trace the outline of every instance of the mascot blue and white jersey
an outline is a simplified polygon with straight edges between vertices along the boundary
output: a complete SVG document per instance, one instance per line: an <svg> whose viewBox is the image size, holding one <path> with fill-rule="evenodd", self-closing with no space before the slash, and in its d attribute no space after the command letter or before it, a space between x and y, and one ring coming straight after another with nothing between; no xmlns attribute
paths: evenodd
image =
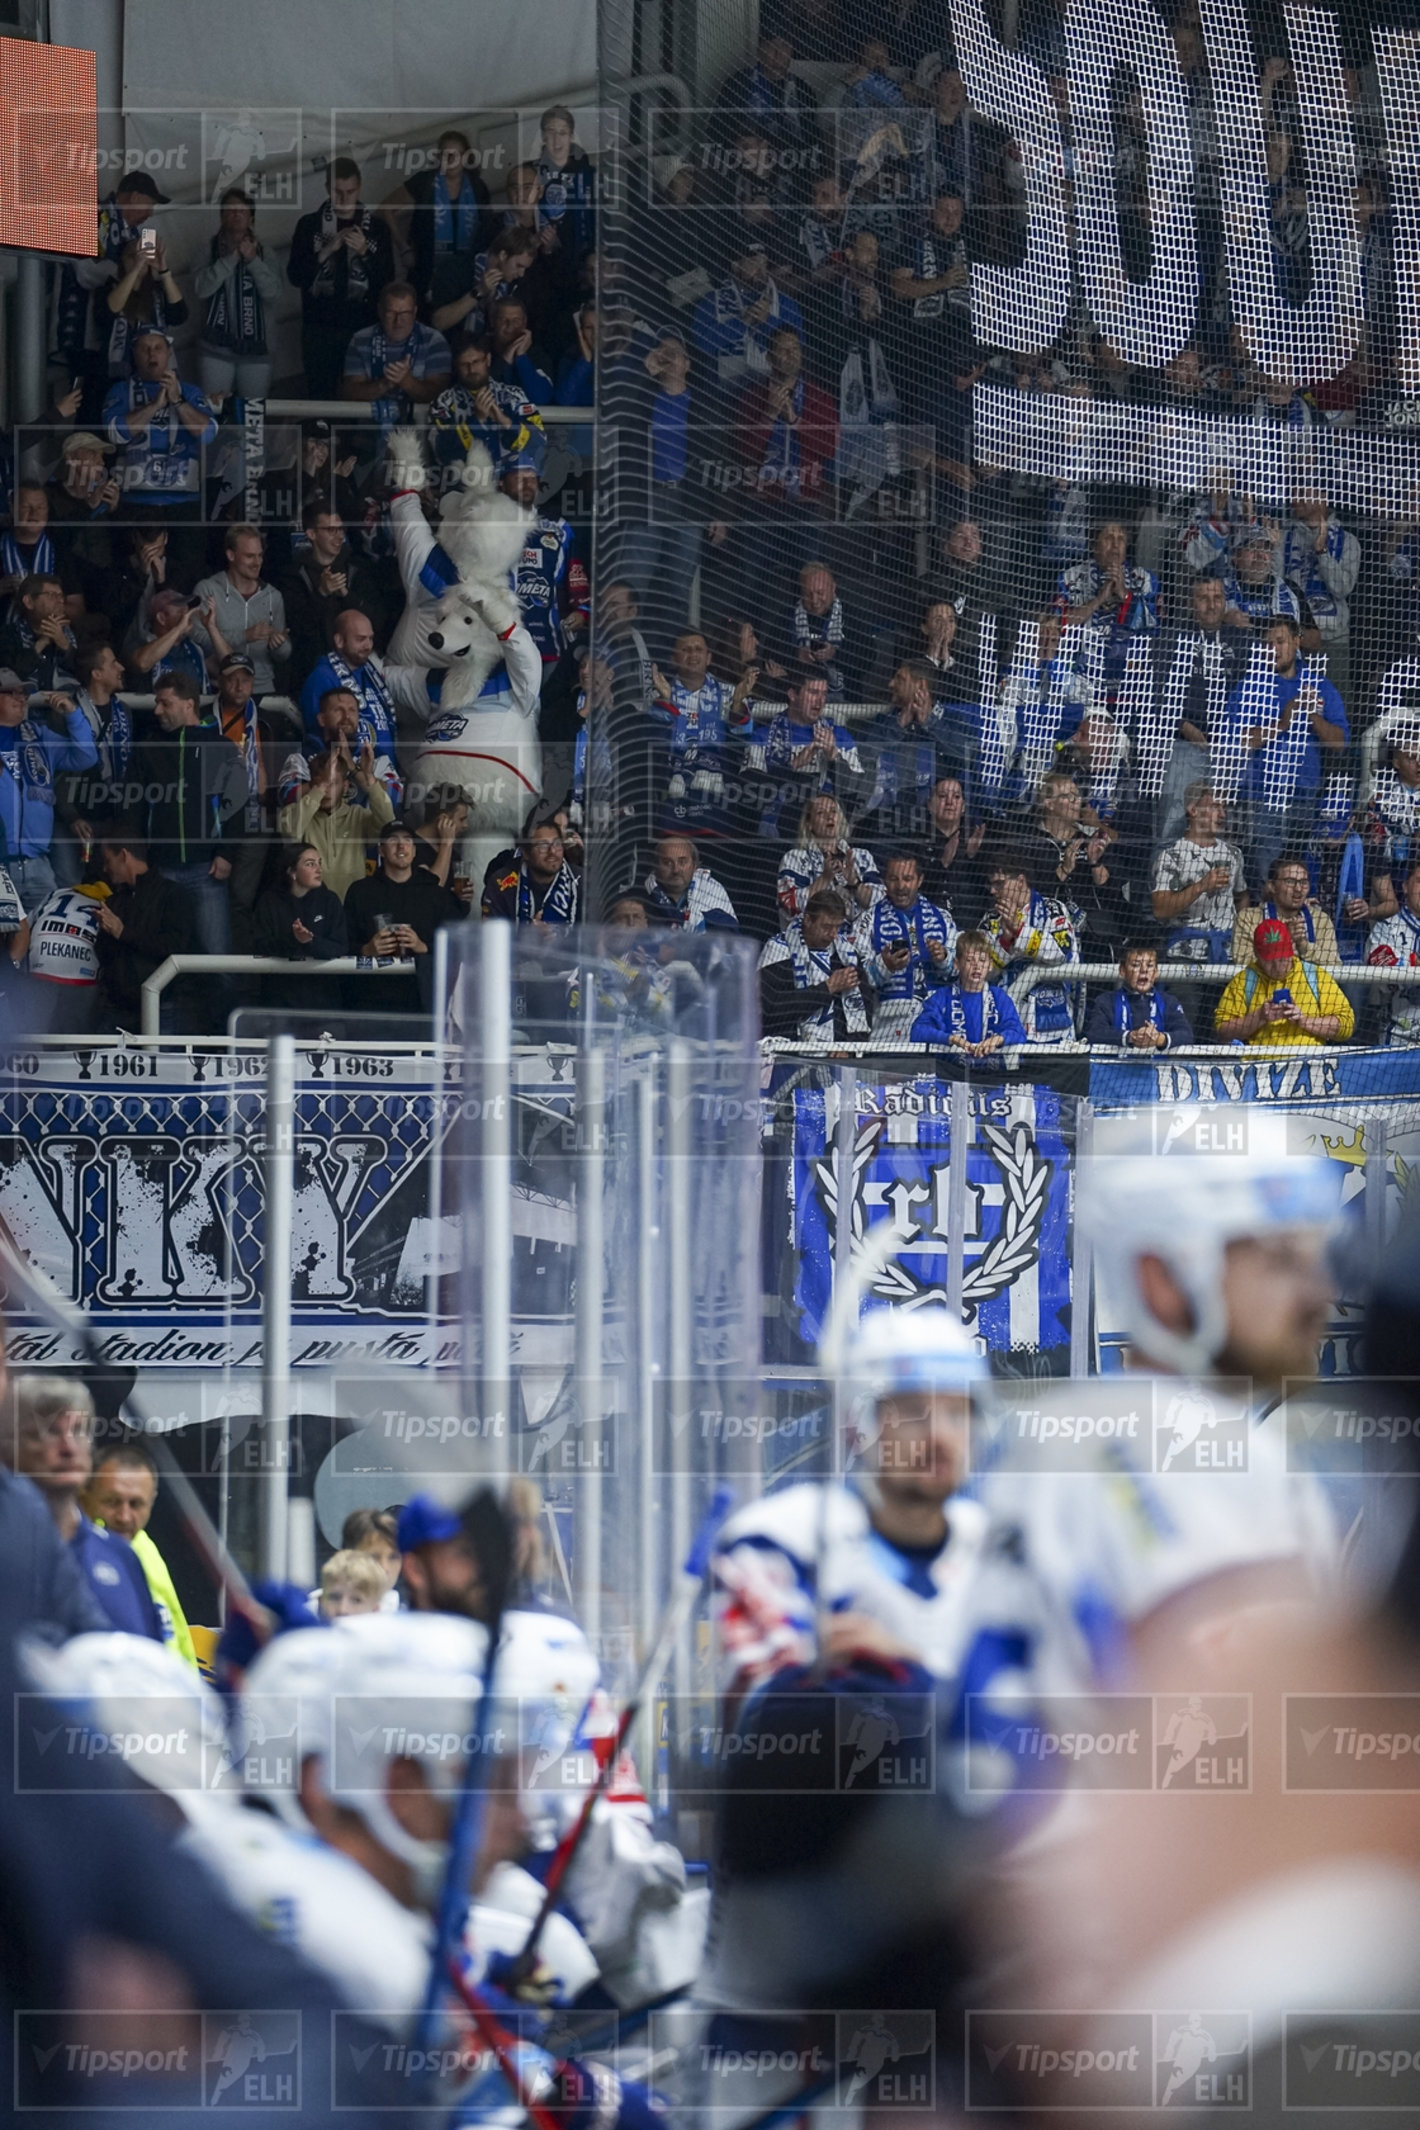
<svg viewBox="0 0 1420 2130"><path fill-rule="evenodd" d="M1183 1592L1227 1573L1288 1567L1313 1591L1325 1590L1335 1567L1335 1530L1321 1486L1309 1474L1288 1470L1284 1414L1279 1408L1259 1421L1217 1385L1140 1375L1137 1384L1140 1425L1099 1443L1086 1469L1048 1472L1021 1469L1003 1429L992 1466L972 1480L972 1489L998 1527L1018 1531L1023 1556L1065 1638L1065 1660L1078 1685L1118 1683L1130 1675L1129 1637L1143 1620ZM1157 1397L1159 1455L1155 1464L1150 1395Z"/></svg>
<svg viewBox="0 0 1420 2130"><path fill-rule="evenodd" d="M513 584L522 612L524 625L537 644L544 663L555 663L568 642L567 622L572 613L588 614L589 586L586 568L577 550L574 529L563 519L538 515L529 529L520 558L513 571Z"/></svg>

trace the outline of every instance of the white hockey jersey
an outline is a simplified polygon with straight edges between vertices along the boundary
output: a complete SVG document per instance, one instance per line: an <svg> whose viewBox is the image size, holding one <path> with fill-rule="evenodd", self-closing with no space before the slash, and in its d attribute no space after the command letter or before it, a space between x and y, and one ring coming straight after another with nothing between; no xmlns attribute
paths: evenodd
<svg viewBox="0 0 1420 2130"><path fill-rule="evenodd" d="M1113 1439L1100 1444L1088 1469L1068 1472L1023 1471L1006 1458L973 1480L973 1491L999 1526L1019 1531L1024 1561L1042 1587L1048 1609L1064 1638L1065 1662L1080 1687L1118 1680L1130 1629L1183 1590L1229 1571L1296 1560L1317 1589L1324 1588L1335 1563L1335 1533L1323 1490L1311 1475L1288 1470L1284 1415L1280 1409L1259 1420L1211 1386L1159 1378L1160 1417L1175 1420L1156 1470L1152 1469L1152 1443ZM1190 1457L1171 1446L1245 1420L1246 1462L1241 1468L1189 1469Z"/></svg>
<svg viewBox="0 0 1420 2130"><path fill-rule="evenodd" d="M96 945L102 899L74 889L58 888L44 900L32 915L27 964L29 975L51 982L75 986L91 986L98 981L99 967Z"/></svg>

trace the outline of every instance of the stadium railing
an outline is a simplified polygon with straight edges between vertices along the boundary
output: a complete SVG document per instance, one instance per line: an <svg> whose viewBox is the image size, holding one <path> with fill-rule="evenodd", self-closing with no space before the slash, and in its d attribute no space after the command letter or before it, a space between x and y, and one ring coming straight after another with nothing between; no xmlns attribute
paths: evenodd
<svg viewBox="0 0 1420 2130"><path fill-rule="evenodd" d="M221 975L227 974L300 976L303 981L308 976L409 976L416 965L414 956L388 960L359 957L343 957L322 961L305 961L261 956L184 954L169 956L141 986L141 1030L144 1043L158 1037L162 994L169 984L184 974Z"/></svg>

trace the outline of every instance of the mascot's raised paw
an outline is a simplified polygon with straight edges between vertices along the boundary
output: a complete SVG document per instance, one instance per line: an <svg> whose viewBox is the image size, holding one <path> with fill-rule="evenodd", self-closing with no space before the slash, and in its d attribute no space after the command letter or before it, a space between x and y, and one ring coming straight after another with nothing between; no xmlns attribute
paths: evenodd
<svg viewBox="0 0 1420 2130"><path fill-rule="evenodd" d="M391 493L424 489L428 479L418 431L411 427L393 429L387 442L387 466Z"/></svg>
<svg viewBox="0 0 1420 2130"><path fill-rule="evenodd" d="M520 608L516 596L510 591L494 587L480 590L472 599L471 603L491 631L500 639L506 636L520 618Z"/></svg>

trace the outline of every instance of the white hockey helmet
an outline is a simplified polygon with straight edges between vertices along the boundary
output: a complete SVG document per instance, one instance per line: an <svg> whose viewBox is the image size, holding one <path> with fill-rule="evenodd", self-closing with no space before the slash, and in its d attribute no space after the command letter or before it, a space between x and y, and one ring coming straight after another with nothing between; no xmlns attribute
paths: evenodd
<svg viewBox="0 0 1420 2130"><path fill-rule="evenodd" d="M1150 1360L1183 1374L1205 1374L1216 1362L1229 1332L1223 1266L1227 1244L1289 1230L1326 1232L1336 1224L1340 1208L1340 1172L1323 1156L1287 1151L1287 1116L1228 1106L1225 1120L1236 1129L1239 1152L1183 1153L1132 1151L1127 1140L1120 1153L1095 1154L1079 1172L1077 1214L1101 1266L1117 1274L1118 1299L1131 1343ZM1138 1276L1138 1262L1144 1254L1157 1255L1171 1271L1191 1303L1194 1328L1181 1334L1163 1325L1147 1306ZM1189 1109L1170 1118L1164 1143L1209 1144L1199 1127L1212 1120L1213 1112Z"/></svg>
<svg viewBox="0 0 1420 2130"><path fill-rule="evenodd" d="M358 1813L380 1844L411 1867L422 1900L436 1898L447 1856L447 1843L414 1838L400 1825L387 1800L389 1764L404 1757L419 1762L432 1789L451 1796L459 1786L467 1759L479 1745L475 1716L487 1647L487 1630L474 1622L444 1614L379 1613L345 1618L326 1629L302 1630L279 1638L251 1669L246 1696L260 1695L266 1708L293 1692L300 1701L298 1766L314 1756L320 1764L320 1780L329 1797ZM512 1749L512 1719L499 1725L498 1750ZM300 1815L293 1787L285 1816ZM309 1649L288 1650L290 1643L311 1644Z"/></svg>
<svg viewBox="0 0 1420 2130"><path fill-rule="evenodd" d="M197 1672L170 1649L148 1637L117 1631L79 1634L58 1647L31 1638L22 1647L22 1665L45 1703L69 1715L77 1733L60 1741L90 1761L120 1762L139 1778L196 1813L215 1793L236 1803L240 1785L232 1767L221 1697ZM53 1720L44 1709L26 1707L23 1720L49 1727Z"/></svg>
<svg viewBox="0 0 1420 2130"><path fill-rule="evenodd" d="M928 1305L918 1309L874 1308L848 1332L843 1359L844 1382L852 1400L865 1407L891 1396L919 1392L967 1392L990 1375L987 1362L958 1318L944 1306Z"/></svg>

